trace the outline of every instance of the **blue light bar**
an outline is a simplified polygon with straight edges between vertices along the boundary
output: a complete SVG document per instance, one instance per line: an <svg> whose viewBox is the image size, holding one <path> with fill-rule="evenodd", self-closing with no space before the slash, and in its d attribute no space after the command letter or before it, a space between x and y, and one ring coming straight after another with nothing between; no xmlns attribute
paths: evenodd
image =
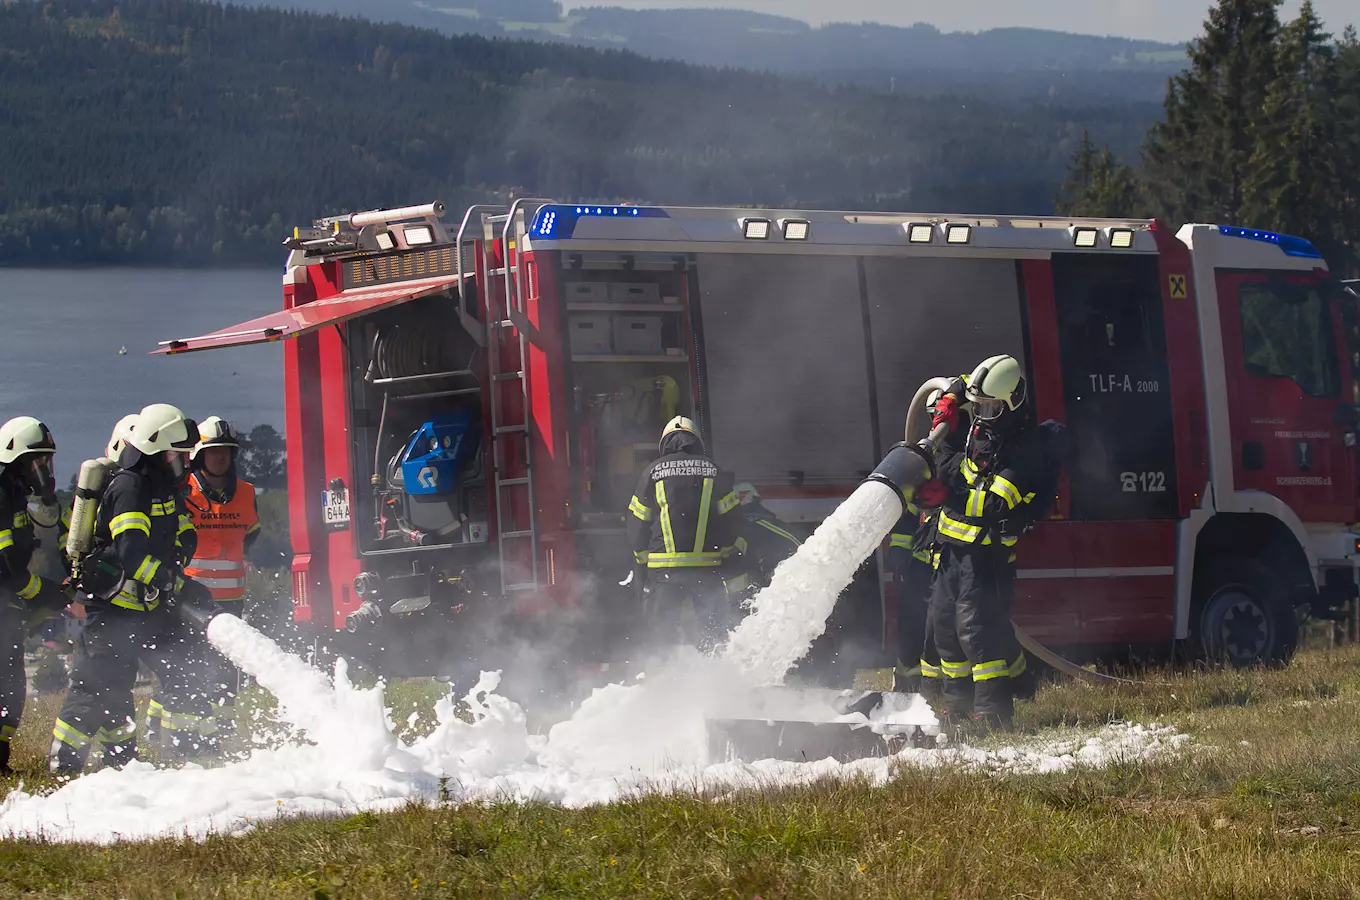
<svg viewBox="0 0 1360 900"><path fill-rule="evenodd" d="M1322 259L1321 255L1311 243L1304 238L1265 231L1231 226L1220 226L1220 233L1226 236L1254 240L1277 245L1287 255L1298 257Z"/></svg>
<svg viewBox="0 0 1360 900"><path fill-rule="evenodd" d="M585 217L637 218L670 218L663 208L625 205L545 205L539 209L529 229L529 235L532 240L562 240L571 238L578 221Z"/></svg>

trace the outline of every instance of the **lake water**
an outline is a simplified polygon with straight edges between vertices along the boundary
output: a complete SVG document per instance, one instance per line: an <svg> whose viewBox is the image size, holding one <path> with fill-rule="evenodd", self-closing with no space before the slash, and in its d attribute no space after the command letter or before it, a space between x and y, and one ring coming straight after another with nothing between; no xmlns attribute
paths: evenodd
<svg viewBox="0 0 1360 900"><path fill-rule="evenodd" d="M58 483L64 487L84 459L101 455L114 424L124 415L156 402L173 403L199 421L218 414L242 429L268 423L283 431L283 351L278 343L173 356L148 356L158 341L201 334L282 308L281 269L215 270L108 269L46 270L0 268L0 423L16 415L34 415L49 424L57 443Z"/></svg>

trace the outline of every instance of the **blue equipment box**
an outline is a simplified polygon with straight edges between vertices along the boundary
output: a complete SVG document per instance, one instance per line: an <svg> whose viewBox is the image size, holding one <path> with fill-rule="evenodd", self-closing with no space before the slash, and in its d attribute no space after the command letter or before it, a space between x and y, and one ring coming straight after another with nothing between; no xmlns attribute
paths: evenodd
<svg viewBox="0 0 1360 900"><path fill-rule="evenodd" d="M452 493L457 487L460 470L476 453L481 429L470 412L455 412L438 416L423 424L411 438L402 456L401 463L405 493L412 495L438 495Z"/></svg>

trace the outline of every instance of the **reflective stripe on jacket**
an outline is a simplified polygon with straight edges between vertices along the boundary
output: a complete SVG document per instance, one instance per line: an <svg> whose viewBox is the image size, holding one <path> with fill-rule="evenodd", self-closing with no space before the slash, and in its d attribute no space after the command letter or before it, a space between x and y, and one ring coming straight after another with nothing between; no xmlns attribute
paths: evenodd
<svg viewBox="0 0 1360 900"><path fill-rule="evenodd" d="M637 563L651 569L718 567L730 553L736 538L738 497L733 491L733 478L705 457L684 453L663 455L643 472L629 506L629 525L632 549Z"/></svg>

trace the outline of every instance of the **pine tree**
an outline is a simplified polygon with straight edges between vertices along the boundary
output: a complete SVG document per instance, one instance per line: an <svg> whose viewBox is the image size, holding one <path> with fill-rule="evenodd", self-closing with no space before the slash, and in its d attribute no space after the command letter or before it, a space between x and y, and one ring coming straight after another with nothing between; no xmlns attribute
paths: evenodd
<svg viewBox="0 0 1360 900"><path fill-rule="evenodd" d="M1338 166L1337 113L1338 72L1330 34L1326 33L1309 0L1305 0L1299 17L1281 30L1276 56L1276 76L1269 89L1263 110L1250 129L1255 146L1245 188L1243 212L1246 223L1303 236L1313 241L1328 259L1335 259L1341 247L1342 184Z"/></svg>
<svg viewBox="0 0 1360 900"><path fill-rule="evenodd" d="M1348 25L1336 47L1336 109L1334 115L1336 130L1336 160L1341 179L1338 216L1341 239L1337 264L1344 268L1346 275L1355 275L1360 264L1360 38L1353 26Z"/></svg>
<svg viewBox="0 0 1360 900"><path fill-rule="evenodd" d="M1125 218L1139 215L1143 204L1143 186L1132 168L1117 157L1107 145L1098 152L1087 133L1083 131L1081 142L1071 158L1067 174L1055 199L1055 209L1062 215L1077 217L1098 217Z"/></svg>
<svg viewBox="0 0 1360 900"><path fill-rule="evenodd" d="M1204 34L1189 47L1189 70L1171 79L1164 105L1164 119L1150 130L1143 152L1151 197L1160 214L1178 224L1194 220L1229 222L1240 219L1253 146L1251 123L1261 110L1274 77L1274 47L1279 30L1278 0L1220 0L1207 19Z"/></svg>

